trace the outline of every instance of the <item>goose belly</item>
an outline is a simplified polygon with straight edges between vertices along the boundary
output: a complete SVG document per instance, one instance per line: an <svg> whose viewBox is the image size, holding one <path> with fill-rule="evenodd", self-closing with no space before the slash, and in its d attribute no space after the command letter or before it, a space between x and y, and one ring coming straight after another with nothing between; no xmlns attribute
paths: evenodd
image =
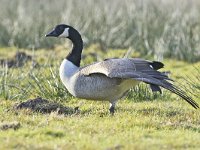
<svg viewBox="0 0 200 150"><path fill-rule="evenodd" d="M130 80L131 79L127 80L114 78L108 78L107 76L97 74L99 75L94 75L86 77L87 76L79 76L74 83L75 83L74 86L73 93L74 91L74 96L81 98L95 100L115 100L121 98L124 94L126 92L132 87L134 87L137 83L138 85L138 81Z"/></svg>

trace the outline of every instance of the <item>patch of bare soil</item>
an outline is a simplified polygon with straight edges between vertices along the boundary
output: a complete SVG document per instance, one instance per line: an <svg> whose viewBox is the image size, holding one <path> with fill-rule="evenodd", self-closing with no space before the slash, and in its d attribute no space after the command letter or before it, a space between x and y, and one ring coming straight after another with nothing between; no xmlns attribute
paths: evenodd
<svg viewBox="0 0 200 150"><path fill-rule="evenodd" d="M24 52L17 52L14 56L13 58L9 59L1 59L0 61L0 65L6 65L9 67L7 68L16 67L21 67L25 65L25 63L32 60L32 56L29 55Z"/></svg>
<svg viewBox="0 0 200 150"><path fill-rule="evenodd" d="M78 111L78 107L74 108L64 106L60 104L46 100L47 99L42 99L41 97L37 97L39 98L31 99L26 101L15 105L14 108L15 110L24 109L28 109L35 112L46 113L57 112L59 114L72 114L77 112Z"/></svg>
<svg viewBox="0 0 200 150"><path fill-rule="evenodd" d="M11 129L18 130L16 129L20 128L20 123L18 122L2 122L4 123L0 123L0 130L6 130Z"/></svg>

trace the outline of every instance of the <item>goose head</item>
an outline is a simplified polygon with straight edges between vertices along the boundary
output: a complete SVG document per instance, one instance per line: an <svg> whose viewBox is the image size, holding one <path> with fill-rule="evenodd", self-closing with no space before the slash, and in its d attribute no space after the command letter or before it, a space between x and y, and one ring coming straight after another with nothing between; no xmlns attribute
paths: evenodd
<svg viewBox="0 0 200 150"><path fill-rule="evenodd" d="M47 37L51 37L66 38L70 39L73 45L73 47L71 51L66 57L67 60L71 62L78 67L80 66L81 56L82 51L83 47L83 43L82 38L79 32L71 26L63 24L58 24L60 25L55 26L52 31L51 30L48 34L44 35Z"/></svg>
<svg viewBox="0 0 200 150"><path fill-rule="evenodd" d="M47 34L44 36L49 37L53 37L66 38L70 38L70 33L72 29L73 31L72 27L64 24L60 24L58 25L51 31Z"/></svg>
<svg viewBox="0 0 200 150"><path fill-rule="evenodd" d="M56 26L55 27L54 29L44 36L49 37L54 37L63 38L67 38L71 40L73 44L77 44L75 43L79 44L79 45L82 43L76 43L81 41L82 41L81 35L80 35L78 31L71 26L64 24L60 24Z"/></svg>

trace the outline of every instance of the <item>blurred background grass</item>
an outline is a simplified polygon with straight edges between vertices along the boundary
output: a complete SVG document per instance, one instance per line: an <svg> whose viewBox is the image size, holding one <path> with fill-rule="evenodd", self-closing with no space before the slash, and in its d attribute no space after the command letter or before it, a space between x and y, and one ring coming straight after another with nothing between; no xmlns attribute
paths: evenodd
<svg viewBox="0 0 200 150"><path fill-rule="evenodd" d="M62 23L72 25L80 31L83 37L85 45L86 46L96 43L100 45L102 49L106 51L110 48L121 48L126 49L131 48L138 52L143 56L154 56L156 60L160 60L164 57L169 58L174 58L191 62L200 61L200 0L150 0L109 0L111 1L103 0L59 0L59 2L54 0L44 0L40 1L30 0L16 0L14 1L0 0L0 47L13 46L29 49L51 48L58 44L65 42L65 40L45 39L44 35L57 24Z"/></svg>

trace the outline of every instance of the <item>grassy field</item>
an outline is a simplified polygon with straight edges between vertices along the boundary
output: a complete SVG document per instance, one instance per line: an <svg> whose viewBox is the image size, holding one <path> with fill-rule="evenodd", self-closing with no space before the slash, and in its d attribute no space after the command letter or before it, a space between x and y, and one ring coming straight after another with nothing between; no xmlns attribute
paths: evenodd
<svg viewBox="0 0 200 150"><path fill-rule="evenodd" d="M81 66L94 62L116 57L137 57L164 62L165 68L161 71L170 71L170 77L175 79L175 83L187 92L199 105L200 102L200 0L194 0L122 0L75 0L61 0L57 1L49 0L38 1L34 0L18 0L12 1L0 0L0 99L0 149L50 149L84 149L88 150L99 149L103 150L144 149L193 149L198 150L200 146L200 110L195 110L188 104L180 98L164 89L162 96L158 93L152 93L148 85L142 84L130 90L127 96L118 102L115 115L111 116L108 110L109 102L102 102L88 101L72 97L61 83L58 70L61 61L71 48L71 43L63 39L50 38L46 39L44 35L56 25L62 23L71 25L80 31L83 39L85 48L83 52ZM17 109L16 105L39 97L48 100L50 104L34 109ZM41 112L51 106L55 110L48 113ZM69 109L62 114L58 107ZM79 107L79 111L74 111L75 107Z"/></svg>
<svg viewBox="0 0 200 150"><path fill-rule="evenodd" d="M61 83L58 76L58 66L63 57L68 52L63 50L67 45L57 47L53 50L46 50L42 49L37 51L21 50L34 57L34 61L28 61L23 67L15 68L0 67L0 72L0 122L0 149L101 149L106 150L135 149L199 149L200 145L199 136L200 138L200 111L194 109L185 102L176 96L164 90L162 95L152 93L146 86L142 85L130 91L127 98L124 98L118 103L116 113L113 117L109 114L107 102L103 102L87 101L74 98L67 92ZM165 71L170 70L171 72L170 76L180 83L188 88L187 92L200 104L199 87L199 72L196 68L200 66L200 63L190 64L185 62L167 59L163 61L166 65ZM28 110L16 110L12 108L16 104L38 96L45 98L52 102L57 102L63 105L71 108L80 107L80 112L68 114L60 114L53 112L49 114L45 114ZM82 65L106 58L115 57L122 57L127 51L122 49L109 50L107 53L100 51L98 45L93 45L84 51ZM6 58L10 61L18 49L13 47L8 48L1 48L0 53L1 59ZM188 85L183 77L190 76L190 80L195 82ZM138 57L139 53L132 53L131 57Z"/></svg>

